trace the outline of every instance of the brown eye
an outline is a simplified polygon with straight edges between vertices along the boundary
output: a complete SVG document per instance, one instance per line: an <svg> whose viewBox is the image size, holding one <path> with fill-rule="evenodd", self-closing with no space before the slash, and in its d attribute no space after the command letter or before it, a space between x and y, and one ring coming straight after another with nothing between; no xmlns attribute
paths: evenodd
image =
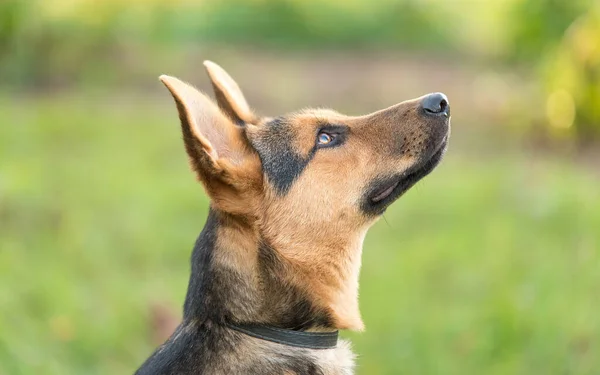
<svg viewBox="0 0 600 375"><path fill-rule="evenodd" d="M328 133L322 132L318 134L318 144L321 145L326 145L333 141L334 137Z"/></svg>

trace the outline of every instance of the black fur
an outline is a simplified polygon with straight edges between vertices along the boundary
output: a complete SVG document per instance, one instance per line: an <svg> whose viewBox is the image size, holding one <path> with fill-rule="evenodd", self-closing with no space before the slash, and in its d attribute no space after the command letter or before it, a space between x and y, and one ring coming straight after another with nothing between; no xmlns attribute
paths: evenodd
<svg viewBox="0 0 600 375"><path fill-rule="evenodd" d="M274 187L278 194L282 195L286 193L308 164L314 155L315 147L310 151L307 157L304 157L292 149L291 142L294 138L293 128L287 123L285 118L280 117L271 121L265 125L269 129L267 134L253 144L261 160L264 173L267 175L268 180Z"/></svg>
<svg viewBox="0 0 600 375"><path fill-rule="evenodd" d="M210 208L206 223L195 244L191 260L191 274L184 306L184 319L189 319L194 318L203 321L207 318L209 313L220 315L221 306L215 306L212 296L208 292L213 288L214 278L211 277L210 266L214 251L217 235L216 233L218 224L216 213Z"/></svg>
<svg viewBox="0 0 600 375"><path fill-rule="evenodd" d="M184 320L169 339L151 355L135 374L140 375L153 375L198 374L211 373L211 367L219 368L218 360L214 355L223 355L234 350L236 346L240 341L240 336L232 333L223 328L207 322L203 324L196 325L191 322Z"/></svg>
<svg viewBox="0 0 600 375"><path fill-rule="evenodd" d="M294 182L301 174L313 157L318 149L336 147L340 146L346 141L349 130L347 126L343 125L335 125L324 123L320 129L329 133L335 136L334 140L329 144L325 145L317 145L315 138L315 143L311 149L305 157L297 153L293 148L291 144L294 138L294 134L293 127L287 122L285 117L278 117L264 125L269 131L257 140L252 145L259 155L262 165L263 170L266 175L268 180L273 186L278 194L283 195L290 189Z"/></svg>
<svg viewBox="0 0 600 375"><path fill-rule="evenodd" d="M224 323L261 323L283 328L303 330L314 326L331 327L333 323L328 311L315 305L306 294L286 280L285 276L291 266L282 261L275 250L265 244L258 246L258 257L259 283L253 285L234 270L222 267L214 262L215 251L229 251L216 247L218 227L229 225L230 221L226 215L211 209L206 224L195 244L191 262L191 276L184 306L183 321L170 338L149 357L135 375L150 375L234 373L254 374L258 375L278 373L288 370L300 375L319 375L323 373L302 348L293 352L288 349L259 354L252 358L245 358L240 349L248 340L257 340L226 327Z"/></svg>
<svg viewBox="0 0 600 375"><path fill-rule="evenodd" d="M169 339L148 358L135 375L152 374L184 374L203 373L212 353L219 353L223 354L234 349L239 339L239 335L230 333L223 327L213 323L214 319L224 316L224 305L214 292L214 288L219 286L218 280L213 275L212 264L219 222L217 213L211 209L204 228L196 241L192 255L190 281L184 305L183 321Z"/></svg>

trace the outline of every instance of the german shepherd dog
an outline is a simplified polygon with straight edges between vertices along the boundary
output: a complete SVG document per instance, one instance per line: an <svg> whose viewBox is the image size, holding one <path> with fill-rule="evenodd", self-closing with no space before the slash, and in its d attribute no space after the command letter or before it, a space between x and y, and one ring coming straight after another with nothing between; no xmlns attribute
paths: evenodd
<svg viewBox="0 0 600 375"><path fill-rule="evenodd" d="M450 127L450 107L445 94L434 93L363 116L347 116L328 109L307 109L279 117L259 117L250 108L236 82L218 65L206 60L205 65L215 91L216 103L193 87L175 78L163 75L159 78L173 96L178 110L184 142L191 166L210 198L211 203L206 223L195 244L191 260L191 275L184 305L182 321L170 338L145 361L135 374L297 374L353 374L354 358L347 342L337 338L337 330L363 330L358 305L358 282L363 242L368 228L375 223L388 206L437 166L446 150Z"/></svg>

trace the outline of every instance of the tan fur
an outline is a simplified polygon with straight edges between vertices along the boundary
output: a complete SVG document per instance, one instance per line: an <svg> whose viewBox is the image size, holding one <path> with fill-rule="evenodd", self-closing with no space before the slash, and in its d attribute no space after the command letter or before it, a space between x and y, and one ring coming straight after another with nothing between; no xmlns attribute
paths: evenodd
<svg viewBox="0 0 600 375"><path fill-rule="evenodd" d="M301 113L291 118L296 128L295 146L301 154L307 154L312 146L320 122L349 124L356 137L348 141L347 147L333 149L317 154L286 196L280 197L267 189L264 196L266 210L259 215L266 238L289 260L298 266L300 282L332 309L340 329L363 330L363 325L358 308L358 279L363 238L374 220L364 217L357 209L357 200L361 197L363 182L376 175L389 166L389 156L374 152L372 144L381 144L380 140L373 139L373 135L385 135L392 124L376 121L381 113L360 117L347 117L330 110L320 110L313 113ZM414 163L414 157L405 157L396 161L396 166L406 169Z"/></svg>
<svg viewBox="0 0 600 375"><path fill-rule="evenodd" d="M233 120L238 119L247 123L252 123L255 119L255 117L246 101L244 96L238 85L229 75L226 71L216 64L210 61L204 61L204 65L210 78L217 97L217 102L220 108Z"/></svg>

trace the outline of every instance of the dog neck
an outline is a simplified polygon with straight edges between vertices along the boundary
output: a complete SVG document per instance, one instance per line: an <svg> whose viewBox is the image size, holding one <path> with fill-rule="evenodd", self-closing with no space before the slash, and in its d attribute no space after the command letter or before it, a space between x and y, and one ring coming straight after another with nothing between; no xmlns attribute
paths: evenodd
<svg viewBox="0 0 600 375"><path fill-rule="evenodd" d="M364 233L357 237L343 242L335 248L317 249L311 248L312 252L320 251L327 261L319 263L313 259L302 258L312 244L271 243L263 234L260 228L211 208L205 227L197 240L193 251L191 276L184 306L184 320L209 321L219 324L260 324L289 329L309 331L324 331L340 329L360 330L363 326L358 309L358 278Z"/></svg>

